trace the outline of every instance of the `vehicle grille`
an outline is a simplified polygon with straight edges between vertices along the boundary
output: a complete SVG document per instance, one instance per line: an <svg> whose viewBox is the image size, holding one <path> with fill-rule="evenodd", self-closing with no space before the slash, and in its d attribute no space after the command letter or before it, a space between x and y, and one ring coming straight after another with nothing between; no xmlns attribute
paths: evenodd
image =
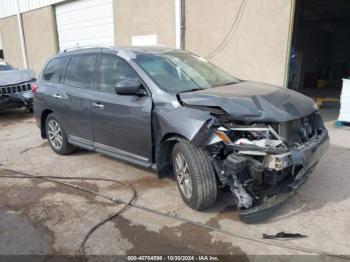
<svg viewBox="0 0 350 262"><path fill-rule="evenodd" d="M23 84L8 86L0 87L0 95L11 94L20 93L28 91L32 90L31 89L31 84L29 83L23 83Z"/></svg>
<svg viewBox="0 0 350 262"><path fill-rule="evenodd" d="M278 132L280 136L284 138L288 145L290 146L296 143L303 143L310 139L313 135L313 129L312 125L313 113L312 115L295 120L287 122L281 123L279 125Z"/></svg>

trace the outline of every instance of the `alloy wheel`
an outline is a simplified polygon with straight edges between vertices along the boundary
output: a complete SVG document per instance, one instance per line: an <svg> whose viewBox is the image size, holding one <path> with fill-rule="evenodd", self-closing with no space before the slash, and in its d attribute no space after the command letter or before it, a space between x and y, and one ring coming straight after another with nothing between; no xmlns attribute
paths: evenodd
<svg viewBox="0 0 350 262"><path fill-rule="evenodd" d="M49 140L51 144L56 150L60 150L61 149L63 144L63 140L62 131L60 126L56 120L52 119L51 119L48 124L48 132Z"/></svg>
<svg viewBox="0 0 350 262"><path fill-rule="evenodd" d="M190 199L192 195L192 180L190 175L190 171L186 160L184 156L180 153L177 153L175 157L175 172L178 184L183 195L188 199Z"/></svg>

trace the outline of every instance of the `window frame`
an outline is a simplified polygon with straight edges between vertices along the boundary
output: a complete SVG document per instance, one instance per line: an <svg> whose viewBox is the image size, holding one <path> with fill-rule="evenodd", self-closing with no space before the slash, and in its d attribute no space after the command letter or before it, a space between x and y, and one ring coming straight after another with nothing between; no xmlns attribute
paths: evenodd
<svg viewBox="0 0 350 262"><path fill-rule="evenodd" d="M91 52L87 53L80 53L69 55L69 58L65 66L64 74L62 78L62 83L69 86L76 88L79 88L85 90L94 90L97 82L97 73L98 63L100 55L100 52ZM66 78L67 70L69 63L73 57L82 56L87 56L90 55L95 55L96 57L94 68L93 76L93 80L90 86L88 87L82 87L82 85L79 86L69 83L66 82Z"/></svg>
<svg viewBox="0 0 350 262"><path fill-rule="evenodd" d="M66 69L67 65L70 60L70 57L64 56L59 56L51 59L46 65L41 75L42 75L41 79L47 82L60 83L62 83L62 79L65 74ZM51 63L55 60L61 59L65 59L68 58L66 62L62 68L61 72L59 74L58 81L54 80L46 80L44 76L45 71Z"/></svg>
<svg viewBox="0 0 350 262"><path fill-rule="evenodd" d="M128 65L138 78L147 94L147 96L151 96L151 93L145 82L135 69L132 66L129 62L122 57L117 54L118 53L112 52L105 52L101 51L99 55L98 62L98 66L96 75L95 90L102 93L109 94L113 94L100 89L102 88L99 87L99 83L101 75L101 65L102 55L104 55L114 57L123 61ZM118 96L122 96L115 92L114 94Z"/></svg>

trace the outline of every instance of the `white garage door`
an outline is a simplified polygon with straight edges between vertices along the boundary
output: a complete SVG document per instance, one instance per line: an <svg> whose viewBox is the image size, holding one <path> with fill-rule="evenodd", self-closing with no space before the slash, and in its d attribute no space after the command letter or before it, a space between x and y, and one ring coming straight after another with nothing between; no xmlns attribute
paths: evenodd
<svg viewBox="0 0 350 262"><path fill-rule="evenodd" d="M59 47L60 50L80 46L104 45L113 46L114 44L114 34L113 11L112 0L79 0L66 3L68 4L57 5L55 9L58 35Z"/></svg>

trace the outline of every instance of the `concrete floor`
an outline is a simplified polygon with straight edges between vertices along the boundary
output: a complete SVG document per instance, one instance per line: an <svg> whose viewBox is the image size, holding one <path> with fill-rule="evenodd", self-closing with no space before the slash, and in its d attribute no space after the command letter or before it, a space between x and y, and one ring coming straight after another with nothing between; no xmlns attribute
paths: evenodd
<svg viewBox="0 0 350 262"><path fill-rule="evenodd" d="M18 110L0 111L0 166L36 174L62 176L83 176L111 178L132 184L138 191L137 203L154 209L168 212L230 231L244 234L260 239L263 233L273 234L282 231L306 234L309 238L282 242L295 246L320 250L343 255L350 255L350 129L336 129L332 126L337 117L337 108L323 108L322 113L330 132L331 142L330 148L312 175L296 196L292 199L271 219L260 224L248 225L239 221L229 193L220 193L216 206L204 212L193 211L184 205L177 190L175 182L169 178L158 179L154 173L110 158L96 153L80 150L70 156L59 156L52 151L45 140L40 138L38 129L32 115ZM80 242L90 227L110 214L120 208L102 199L62 186L58 186L51 182L36 180L3 179L0 183L0 254L58 254L73 255L78 254ZM117 218L106 224L93 234L87 244L87 252L94 255L157 254L196 254L239 255L239 261L255 261L262 257L254 255L308 255L302 252L240 239L131 208ZM130 193L119 186L107 182L89 183L77 180L77 184L114 196L128 199ZM278 256L268 258L284 261L291 257ZM0 175L9 173L1 170ZM325 261L335 260L323 257Z"/></svg>

